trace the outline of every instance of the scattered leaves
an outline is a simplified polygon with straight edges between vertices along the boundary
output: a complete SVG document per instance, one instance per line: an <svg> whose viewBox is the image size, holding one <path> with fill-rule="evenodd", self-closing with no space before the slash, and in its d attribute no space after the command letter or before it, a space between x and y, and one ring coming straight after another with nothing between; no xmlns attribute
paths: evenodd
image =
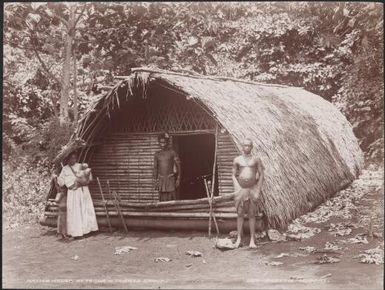
<svg viewBox="0 0 385 290"><path fill-rule="evenodd" d="M124 253L127 253L133 250L137 250L137 248L136 247L128 246L123 246L121 247L115 247L115 253L113 254L118 255L120 255Z"/></svg>

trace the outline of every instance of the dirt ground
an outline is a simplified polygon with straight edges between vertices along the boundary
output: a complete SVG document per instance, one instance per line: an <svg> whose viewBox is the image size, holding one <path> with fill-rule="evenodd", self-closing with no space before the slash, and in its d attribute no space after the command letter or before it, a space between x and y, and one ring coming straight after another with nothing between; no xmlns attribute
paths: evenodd
<svg viewBox="0 0 385 290"><path fill-rule="evenodd" d="M79 240L64 242L58 240L54 229L33 225L3 232L3 287L10 288L181 288L245 288L268 289L383 289L383 265L360 263L360 259L355 257L365 250L379 247L383 250L383 238L366 236L368 243L351 244L346 241L360 233L368 233L367 217L373 215L373 231L383 235L383 183L382 176L368 173L351 191L361 191L360 198L353 197L356 206L352 211L353 217L333 216L321 223L307 222L306 226L320 228L321 232L301 241L272 242L265 238L259 240L257 250L251 250L245 247L235 250L223 251L213 248L214 240L208 239L207 234L200 232L181 232L131 231L128 235L117 231L113 233L100 232ZM340 262L331 264L316 264L317 259L325 253L308 253L298 248L310 246L322 250L327 242L333 242L341 248L336 256L340 258ZM357 225L348 236L335 237L329 230L331 224L355 221ZM120 246L132 246L138 249L118 255L114 254L115 248ZM185 254L191 249L202 253L203 257L192 257ZM154 262L156 257L166 257L172 260L168 262ZM276 266L267 263L274 261L284 263ZM282 253L287 253L293 256L276 257Z"/></svg>

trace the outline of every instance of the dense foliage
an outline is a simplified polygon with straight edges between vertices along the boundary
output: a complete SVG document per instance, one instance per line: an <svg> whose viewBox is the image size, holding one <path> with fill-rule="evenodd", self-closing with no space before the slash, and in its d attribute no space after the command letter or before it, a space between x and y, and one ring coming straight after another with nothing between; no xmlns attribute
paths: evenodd
<svg viewBox="0 0 385 290"><path fill-rule="evenodd" d="M14 228L21 224L37 222L40 217L41 219L44 212L46 194L49 189L49 182L48 182L50 174L46 167L40 163L36 164L32 164L25 158L20 158L16 161L10 160L3 163L3 186L2 192L3 206L3 224L4 228Z"/></svg>
<svg viewBox="0 0 385 290"><path fill-rule="evenodd" d="M4 10L4 95L3 134L4 148L3 157L27 155L29 162L44 162L50 160L67 140L77 120L91 99L114 81L114 76L128 74L131 67L144 66L194 72L209 75L220 75L273 83L278 83L303 87L333 102L345 115L352 124L361 146L371 161L383 160L383 4L358 2L262 2L255 3L195 2L169 2L149 3L129 2L103 3L48 3L8 3ZM62 123L63 109L68 122Z"/></svg>

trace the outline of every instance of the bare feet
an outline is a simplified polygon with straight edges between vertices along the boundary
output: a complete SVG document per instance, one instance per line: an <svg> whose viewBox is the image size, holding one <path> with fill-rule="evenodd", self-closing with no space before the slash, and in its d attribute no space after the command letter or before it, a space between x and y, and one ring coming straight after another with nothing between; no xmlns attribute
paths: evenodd
<svg viewBox="0 0 385 290"><path fill-rule="evenodd" d="M254 241L250 241L249 248L254 249L258 248L257 247Z"/></svg>

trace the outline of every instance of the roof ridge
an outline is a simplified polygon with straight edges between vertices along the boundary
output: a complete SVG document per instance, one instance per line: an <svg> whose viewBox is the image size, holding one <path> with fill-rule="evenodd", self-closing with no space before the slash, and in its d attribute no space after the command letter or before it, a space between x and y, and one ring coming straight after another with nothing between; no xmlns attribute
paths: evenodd
<svg viewBox="0 0 385 290"><path fill-rule="evenodd" d="M157 69L155 69L144 67L136 67L138 68L133 68L131 69L131 73L140 72L145 72L163 74L175 75L194 78L205 79L216 81L229 81L238 82L255 85L260 85L265 86L276 87L291 88L289 87L296 88L303 88L301 87L297 87L279 84L273 84L251 81L247 81L235 78L226 77L220 76L208 76L197 74L193 74L181 73L173 71ZM129 75L127 76L115 76L116 79L125 79L129 77Z"/></svg>

